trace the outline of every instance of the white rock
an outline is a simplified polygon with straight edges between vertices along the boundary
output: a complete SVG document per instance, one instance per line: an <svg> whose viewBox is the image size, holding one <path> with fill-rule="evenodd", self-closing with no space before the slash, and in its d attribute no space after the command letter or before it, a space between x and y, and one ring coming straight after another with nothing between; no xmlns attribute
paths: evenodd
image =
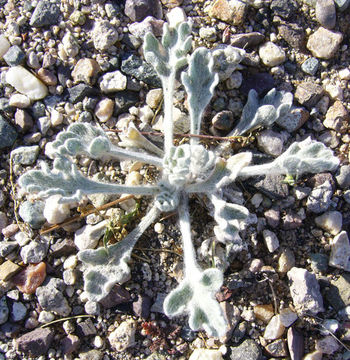
<svg viewBox="0 0 350 360"><path fill-rule="evenodd" d="M90 249L94 249L97 245L99 240L105 232L106 228L107 221L103 221L95 225L87 225L79 229L75 232L74 242L78 249L81 250Z"/></svg>
<svg viewBox="0 0 350 360"><path fill-rule="evenodd" d="M259 55L262 61L266 66L273 67L281 64L286 60L286 56L284 50L275 44L270 41L265 43L259 47Z"/></svg>
<svg viewBox="0 0 350 360"><path fill-rule="evenodd" d="M322 353L330 355L337 351L339 347L339 345L336 339L333 339L335 338L331 336L327 336L322 339L317 340L316 343L316 347L315 345L316 350L321 351Z"/></svg>
<svg viewBox="0 0 350 360"><path fill-rule="evenodd" d="M20 93L28 96L32 100L38 100L44 98L48 94L48 90L46 86L38 79L31 73L22 66L14 66L9 69L6 74L6 82L15 88Z"/></svg>
<svg viewBox="0 0 350 360"><path fill-rule="evenodd" d="M43 214L48 223L53 224L58 224L63 222L70 214L70 208L68 204L64 203L65 204L60 204L59 201L61 199L61 195L53 195L46 200Z"/></svg>
<svg viewBox="0 0 350 360"><path fill-rule="evenodd" d="M315 218L315 221L318 226L333 235L337 235L341 230L342 226L342 214L338 211L329 211L322 214L322 215Z"/></svg>
<svg viewBox="0 0 350 360"><path fill-rule="evenodd" d="M337 268L342 269L349 270L349 266L350 248L348 236L346 231L342 231L342 232L335 236L331 241L331 252L329 260L329 265Z"/></svg>
<svg viewBox="0 0 350 360"><path fill-rule="evenodd" d="M189 360L221 360L223 359L222 354L219 350L205 349L195 349L189 358Z"/></svg>
<svg viewBox="0 0 350 360"><path fill-rule="evenodd" d="M4 58L3 57L9 49L11 46L10 42L7 39L2 33L0 36L0 58Z"/></svg>
<svg viewBox="0 0 350 360"><path fill-rule="evenodd" d="M17 322L23 320L25 317L27 312L27 308L26 307L23 303L19 302L14 302L12 306L12 315L13 321Z"/></svg>
<svg viewBox="0 0 350 360"><path fill-rule="evenodd" d="M161 101L163 96L163 92L162 89L158 88L159 89L152 89L147 93L146 98L146 104L152 109L156 109L159 105Z"/></svg>
<svg viewBox="0 0 350 360"><path fill-rule="evenodd" d="M266 230L263 231L263 235L266 246L269 252L273 253L273 252L279 248L279 241L276 235L276 234L271 231L266 229Z"/></svg>
<svg viewBox="0 0 350 360"><path fill-rule="evenodd" d="M76 271L72 269L68 269L63 271L63 279L65 284L69 286L70 285L74 285L76 281L77 277Z"/></svg>
<svg viewBox="0 0 350 360"><path fill-rule="evenodd" d="M333 100L343 100L343 90L340 85L337 85L329 84L325 86L326 93L327 92Z"/></svg>
<svg viewBox="0 0 350 360"><path fill-rule="evenodd" d="M121 352L134 345L135 344L135 340L136 322L133 320L128 320L121 323L108 337L108 339L111 345L116 351Z"/></svg>
<svg viewBox="0 0 350 360"><path fill-rule="evenodd" d="M9 100L9 105L14 107L21 108L25 108L29 107L31 102L27 95L20 94L12 94Z"/></svg>
<svg viewBox="0 0 350 360"><path fill-rule="evenodd" d="M108 98L104 98L96 105L95 112L96 117L101 121L99 122L106 122L112 117L114 108L114 102L113 100Z"/></svg>
<svg viewBox="0 0 350 360"><path fill-rule="evenodd" d="M263 196L259 193L255 193L257 194L254 194L252 198L251 197L250 201L252 204L253 205L257 208L259 207L263 200Z"/></svg>
<svg viewBox="0 0 350 360"><path fill-rule="evenodd" d="M66 269L73 269L77 266L78 262L78 259L76 255L71 255L64 261L63 268Z"/></svg>
<svg viewBox="0 0 350 360"><path fill-rule="evenodd" d="M280 315L276 315L271 318L271 319L266 327L264 334L264 338L268 340L275 340L281 337L286 327L282 324Z"/></svg>
<svg viewBox="0 0 350 360"><path fill-rule="evenodd" d="M147 105L145 105L139 109L138 115L141 121L141 122L146 123L150 123L154 116L154 113L151 108Z"/></svg>
<svg viewBox="0 0 350 360"><path fill-rule="evenodd" d="M79 52L79 45L77 41L70 31L68 31L64 36L62 40L62 42L63 48L66 54L67 55L72 58L74 58Z"/></svg>
<svg viewBox="0 0 350 360"><path fill-rule="evenodd" d="M302 359L305 360L322 360L323 354L323 353L319 351L315 351L313 352L308 354Z"/></svg>
<svg viewBox="0 0 350 360"><path fill-rule="evenodd" d="M345 68L341 70L339 70L338 75L339 73L339 78L342 80L350 80L350 70L349 68Z"/></svg>
<svg viewBox="0 0 350 360"><path fill-rule="evenodd" d="M51 110L50 119L51 125L54 126L54 127L59 125L62 124L63 120L63 114L54 109Z"/></svg>
<svg viewBox="0 0 350 360"><path fill-rule="evenodd" d="M290 271L288 271L287 275L291 283L290 286L290 291L295 309L302 314L309 312L313 314L324 311L323 303L323 299L321 294L319 285L315 275L302 268L293 267Z"/></svg>
<svg viewBox="0 0 350 360"><path fill-rule="evenodd" d="M187 20L187 17L185 12L182 8L178 7L176 7L174 8L166 14L166 18L168 23L170 27L176 27L176 25Z"/></svg>
<svg viewBox="0 0 350 360"><path fill-rule="evenodd" d="M102 92L107 93L115 92L125 90L127 85L127 77L119 71L118 70L116 71L107 73L102 76L100 80L100 87Z"/></svg>
<svg viewBox="0 0 350 360"><path fill-rule="evenodd" d="M48 311L42 310L39 315L38 320L41 323L47 323L53 321L55 317L53 313Z"/></svg>
<svg viewBox="0 0 350 360"><path fill-rule="evenodd" d="M281 322L285 327L289 327L290 326L298 319L298 315L293 311L289 308L285 308L280 311L280 318Z"/></svg>

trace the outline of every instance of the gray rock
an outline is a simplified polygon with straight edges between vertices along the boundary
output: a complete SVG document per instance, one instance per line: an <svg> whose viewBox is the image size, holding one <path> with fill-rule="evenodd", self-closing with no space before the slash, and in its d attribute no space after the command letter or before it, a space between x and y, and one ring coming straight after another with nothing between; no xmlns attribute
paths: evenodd
<svg viewBox="0 0 350 360"><path fill-rule="evenodd" d="M293 132L299 129L309 118L309 112L305 109L300 107L298 108L292 108L290 112L286 115L278 118L276 121L277 124L289 132Z"/></svg>
<svg viewBox="0 0 350 360"><path fill-rule="evenodd" d="M78 102L83 100L86 96L92 96L96 94L96 89L86 84L82 83L79 84L68 89L70 103L71 101L74 105Z"/></svg>
<svg viewBox="0 0 350 360"><path fill-rule="evenodd" d="M62 352L66 355L73 353L75 351L77 351L80 345L80 340L78 336L71 334L70 334L61 340L63 341L61 341Z"/></svg>
<svg viewBox="0 0 350 360"><path fill-rule="evenodd" d="M27 308L26 307L23 303L19 302L14 302L12 305L12 307L11 316L14 322L18 322L23 320L25 317L27 312Z"/></svg>
<svg viewBox="0 0 350 360"><path fill-rule="evenodd" d="M161 19L163 14L161 4L159 0L126 0L124 13L134 22L140 22L148 16L152 16L156 18Z"/></svg>
<svg viewBox="0 0 350 360"><path fill-rule="evenodd" d="M228 131L232 129L234 123L233 114L231 111L225 110L218 113L213 117L212 121L212 125L213 125L215 129L223 131Z"/></svg>
<svg viewBox="0 0 350 360"><path fill-rule="evenodd" d="M287 338L288 348L290 353L291 359L296 360L301 360L304 354L304 338L303 334L295 329L294 327L290 327L288 330L287 334Z"/></svg>
<svg viewBox="0 0 350 360"><path fill-rule="evenodd" d="M320 25L328 29L332 29L335 27L336 21L336 12L334 2L333 0L317 0L316 3L316 18Z"/></svg>
<svg viewBox="0 0 350 360"><path fill-rule="evenodd" d="M339 276L339 278L335 280L331 280L331 283L326 291L326 298L329 303L334 309L338 311L344 308L350 304L350 274L344 274Z"/></svg>
<svg viewBox="0 0 350 360"><path fill-rule="evenodd" d="M350 270L350 264L349 260L350 256L350 248L349 239L346 231L343 231L333 238L331 242L331 252L329 260L329 265L334 267L348 271Z"/></svg>
<svg viewBox="0 0 350 360"><path fill-rule="evenodd" d="M349 204L350 204L350 190L346 190L348 191L345 191L343 196L345 201Z"/></svg>
<svg viewBox="0 0 350 360"><path fill-rule="evenodd" d="M268 209L264 214L264 215L269 226L270 226L273 228L275 228L279 226L280 220L280 212L274 209Z"/></svg>
<svg viewBox="0 0 350 360"><path fill-rule="evenodd" d="M36 160L38 156L40 149L40 147L36 145L32 146L27 146L19 147L12 151L11 154L14 164L26 165L30 165L34 163Z"/></svg>
<svg viewBox="0 0 350 360"><path fill-rule="evenodd" d="M0 300L0 325L6 323L8 319L9 314L9 310L7 305L6 298L4 295Z"/></svg>
<svg viewBox="0 0 350 360"><path fill-rule="evenodd" d="M335 4L336 4L340 11L345 11L348 7L350 4L350 0L334 0Z"/></svg>
<svg viewBox="0 0 350 360"><path fill-rule="evenodd" d="M3 58L9 66L15 66L20 65L24 62L25 58L25 54L22 50L18 45L14 45L10 47L10 48L3 57Z"/></svg>
<svg viewBox="0 0 350 360"><path fill-rule="evenodd" d="M18 245L16 241L1 241L0 244L0 257L4 257L6 256L14 250Z"/></svg>
<svg viewBox="0 0 350 360"><path fill-rule="evenodd" d="M38 101L34 103L31 109L33 115L35 119L40 119L38 118L42 117L46 115L46 108L43 102L39 101Z"/></svg>
<svg viewBox="0 0 350 360"><path fill-rule="evenodd" d="M79 354L79 359L82 360L102 360L103 356L104 356L104 352L103 352L99 350L93 349L95 350L92 350L85 352Z"/></svg>
<svg viewBox="0 0 350 360"><path fill-rule="evenodd" d="M157 293L157 296L155 301L151 308L151 312L155 312L164 314L163 304L166 296L168 295L164 293Z"/></svg>
<svg viewBox="0 0 350 360"><path fill-rule="evenodd" d="M117 41L119 36L117 30L109 21L105 20L106 21L100 21L96 22L92 32L92 37L95 49L101 51L105 51L109 49Z"/></svg>
<svg viewBox="0 0 350 360"><path fill-rule="evenodd" d="M58 5L56 4L45 0L41 0L37 5L31 17L30 22L30 26L37 27L41 27L50 25L54 25L58 23L61 13Z"/></svg>
<svg viewBox="0 0 350 360"><path fill-rule="evenodd" d="M142 296L142 295L138 297L137 301L134 302L132 306L133 308L133 310L136 316L141 317L144 319L146 319L149 317L151 304L151 298L147 296Z"/></svg>
<svg viewBox="0 0 350 360"><path fill-rule="evenodd" d="M44 117L40 117L37 121L36 124L38 128L38 129L42 135L46 135L47 131L49 130L51 126L51 122L49 117L47 116L42 116Z"/></svg>
<svg viewBox="0 0 350 360"><path fill-rule="evenodd" d="M346 189L350 187L350 165L342 165L338 171L338 173L336 176L336 180L338 184L342 189Z"/></svg>
<svg viewBox="0 0 350 360"><path fill-rule="evenodd" d="M54 332L48 328L38 328L21 336L15 340L15 347L17 351L34 356L38 357L46 354L49 348L54 337Z"/></svg>
<svg viewBox="0 0 350 360"><path fill-rule="evenodd" d="M288 185L284 182L283 184L284 176L280 175L267 175L263 178L259 176L256 180L252 178L248 180L257 190L270 198L275 200L285 198L289 195Z"/></svg>
<svg viewBox="0 0 350 360"><path fill-rule="evenodd" d="M50 279L49 281L45 281L45 285L41 286L36 289L36 294L39 303L42 308L47 311L51 311L56 313L61 316L67 316L71 313L71 308L68 303L67 299L64 296L62 292L64 287L63 281L59 279Z"/></svg>
<svg viewBox="0 0 350 360"><path fill-rule="evenodd" d="M319 66L319 62L316 58L312 57L310 58L308 58L301 66L302 71L306 73L307 74L314 76L316 73Z"/></svg>
<svg viewBox="0 0 350 360"><path fill-rule="evenodd" d="M307 210L317 214L326 211L329 207L331 202L331 198L333 194L333 191L331 183L327 180L327 181L313 189L309 196L306 204L307 208Z"/></svg>
<svg viewBox="0 0 350 360"><path fill-rule="evenodd" d="M341 231L342 225L343 220L342 213L338 211L329 211L315 218L315 221L316 225L333 235L336 235Z"/></svg>
<svg viewBox="0 0 350 360"><path fill-rule="evenodd" d="M282 23L282 24L278 26L278 31L280 36L293 48L300 50L302 50L305 44L306 35L304 30L299 24L295 23Z"/></svg>
<svg viewBox="0 0 350 360"><path fill-rule="evenodd" d="M13 144L17 138L17 133L15 129L5 121L5 120L0 114L0 150L13 145Z"/></svg>
<svg viewBox="0 0 350 360"><path fill-rule="evenodd" d="M281 134L268 129L263 131L259 134L257 138L258 142L258 145L262 151L264 151L266 154L271 155L275 157L279 156L282 152L283 150L284 136Z"/></svg>
<svg viewBox="0 0 350 360"><path fill-rule="evenodd" d="M82 322L77 325L77 330L76 328L77 333L80 337L84 336L84 337L92 335L95 335L97 332L95 327L91 319L87 319L87 320Z"/></svg>
<svg viewBox="0 0 350 360"><path fill-rule="evenodd" d="M27 264L33 263L36 264L41 262L46 256L48 249L48 245L43 242L32 241L27 245L23 246L20 252L20 255L24 263Z"/></svg>
<svg viewBox="0 0 350 360"><path fill-rule="evenodd" d="M273 11L275 15L279 15L283 18L288 19L297 11L298 7L297 3L293 0L273 0L270 5L271 10Z"/></svg>
<svg viewBox="0 0 350 360"><path fill-rule="evenodd" d="M114 96L115 101L114 114L117 115L127 111L130 107L134 105L138 102L139 98L137 93L130 91L124 91L122 92L116 93Z"/></svg>
<svg viewBox="0 0 350 360"><path fill-rule="evenodd" d="M262 352L260 348L257 343L253 340L249 339L247 339L240 345L236 347L231 347L231 354L230 356L231 360L260 360L262 356Z"/></svg>
<svg viewBox="0 0 350 360"><path fill-rule="evenodd" d="M287 274L288 277L291 283L290 287L290 291L293 301L295 308L299 313L303 314L309 312L316 315L319 312L324 312L323 301L322 296L320 292L320 288L315 275L302 268L293 267Z"/></svg>
<svg viewBox="0 0 350 360"><path fill-rule="evenodd" d="M138 80L145 82L145 83L154 87L161 87L161 82L158 76L151 65L145 62L140 58L133 54L122 60L121 71L130 76L134 77Z"/></svg>
<svg viewBox="0 0 350 360"><path fill-rule="evenodd" d="M295 93L295 97L298 102L306 107L310 109L311 108L316 105L316 103L320 100L324 92L323 87L313 82L305 81L298 85Z"/></svg>
<svg viewBox="0 0 350 360"><path fill-rule="evenodd" d="M45 203L42 201L30 202L32 201L24 201L20 206L19 210L19 214L23 220L24 221L30 225L33 229L38 229L44 224L46 220L43 214Z"/></svg>
<svg viewBox="0 0 350 360"><path fill-rule="evenodd" d="M107 296L98 302L106 309L108 309L124 303L128 303L131 299L131 297L130 293L121 286L117 284L116 284Z"/></svg>
<svg viewBox="0 0 350 360"><path fill-rule="evenodd" d="M275 81L273 77L268 73L260 73L254 74L246 73L244 77L244 80L240 89L241 90L243 94L248 95L249 91L253 88L257 92L259 96L261 96L266 93L270 90L275 87Z"/></svg>

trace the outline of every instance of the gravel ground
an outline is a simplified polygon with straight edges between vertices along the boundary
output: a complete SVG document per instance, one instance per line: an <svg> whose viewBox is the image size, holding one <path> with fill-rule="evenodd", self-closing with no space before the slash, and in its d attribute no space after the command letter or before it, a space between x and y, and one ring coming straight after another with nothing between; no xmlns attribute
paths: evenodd
<svg viewBox="0 0 350 360"><path fill-rule="evenodd" d="M0 0L0 184L0 359L213 359L251 360L268 359L350 359L350 248L348 236L350 221L349 111L350 107L350 61L349 48L350 0L219 0L215 1L159 0L116 0L12 1ZM44 162L50 163L47 145L64 128L76 121L100 124L106 131L120 130L132 120L142 131L162 131L160 82L143 61L141 44L144 33L150 29L159 36L167 17L186 17L193 22L194 47L240 47L246 51L240 67L233 72L229 59L222 59L221 80L204 118L203 134L225 136L238 120L251 88L263 95L274 87L294 94L294 106L289 117L271 129L255 132L242 142L232 144L231 151L253 150L255 162L272 160L293 143L309 136L331 147L342 163L336 173L325 173L293 179L268 175L225 188L226 196L246 206L250 212L249 223L241 235L248 247L227 263L220 246L212 247L214 223L202 198L191 198L192 227L202 266L216 265L225 269L225 284L217 295L230 324L224 338L208 338L204 332L194 332L187 326L187 318L168 319L163 313L161 302L181 277L182 250L176 216L167 214L143 234L134 252L131 281L115 287L109 297L98 303L87 301L83 291L82 270L76 256L78 249L96 246L107 227L100 221L106 218L111 242L116 241L132 229L148 206L147 199L136 199L87 215L87 211L110 203L116 197L92 196L78 207L59 206L54 198L48 202L34 200L36 195L23 193L16 183L20 175ZM86 175L119 182L150 182L159 175L154 168L126 162L101 163L80 157L76 163ZM180 133L186 132L187 109L184 90L180 86L176 91L176 127ZM124 225L119 222L126 212L134 209L139 205ZM66 224L75 215L82 215L77 221ZM153 135L152 140L159 145L161 137ZM220 143L207 140L208 147ZM65 223L52 229L52 224Z"/></svg>

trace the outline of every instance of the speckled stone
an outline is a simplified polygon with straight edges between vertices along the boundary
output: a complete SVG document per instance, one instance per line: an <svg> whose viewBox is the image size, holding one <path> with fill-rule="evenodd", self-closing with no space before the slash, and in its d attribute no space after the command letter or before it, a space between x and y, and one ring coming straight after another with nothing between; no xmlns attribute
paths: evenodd
<svg viewBox="0 0 350 360"><path fill-rule="evenodd" d="M15 129L0 115L0 149L4 149L4 148L12 146L15 141L17 137L17 133Z"/></svg>
<svg viewBox="0 0 350 360"><path fill-rule="evenodd" d="M324 59L330 59L336 54L343 39L343 34L339 32L329 30L325 28L321 27L315 31L309 38L307 43L307 47L311 52L314 57Z"/></svg>
<svg viewBox="0 0 350 360"><path fill-rule="evenodd" d="M216 0L213 4L209 11L209 16L223 21L230 24L234 25L238 25L243 23L247 6L244 2L239 1L235 0Z"/></svg>
<svg viewBox="0 0 350 360"><path fill-rule="evenodd" d="M161 4L159 0L126 0L125 5L125 10L124 8L125 15L129 17L132 22L139 22L148 16L152 16L156 18L161 19L163 13Z"/></svg>
<svg viewBox="0 0 350 360"><path fill-rule="evenodd" d="M319 66L319 62L316 58L312 57L313 58L309 58L301 65L301 69L307 74L314 76L316 73Z"/></svg>

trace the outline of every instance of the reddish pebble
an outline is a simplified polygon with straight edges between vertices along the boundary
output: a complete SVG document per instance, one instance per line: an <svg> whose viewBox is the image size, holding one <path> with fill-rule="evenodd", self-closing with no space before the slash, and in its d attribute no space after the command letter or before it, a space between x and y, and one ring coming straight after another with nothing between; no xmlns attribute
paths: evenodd
<svg viewBox="0 0 350 360"><path fill-rule="evenodd" d="M19 226L15 223L14 223L7 226L2 230L2 234L3 234L5 238L9 238L14 235L19 231Z"/></svg>
<svg viewBox="0 0 350 360"><path fill-rule="evenodd" d="M43 261L42 263L28 265L25 269L18 274L12 278L12 281L22 293L33 294L40 285L42 284L46 277L46 265Z"/></svg>

